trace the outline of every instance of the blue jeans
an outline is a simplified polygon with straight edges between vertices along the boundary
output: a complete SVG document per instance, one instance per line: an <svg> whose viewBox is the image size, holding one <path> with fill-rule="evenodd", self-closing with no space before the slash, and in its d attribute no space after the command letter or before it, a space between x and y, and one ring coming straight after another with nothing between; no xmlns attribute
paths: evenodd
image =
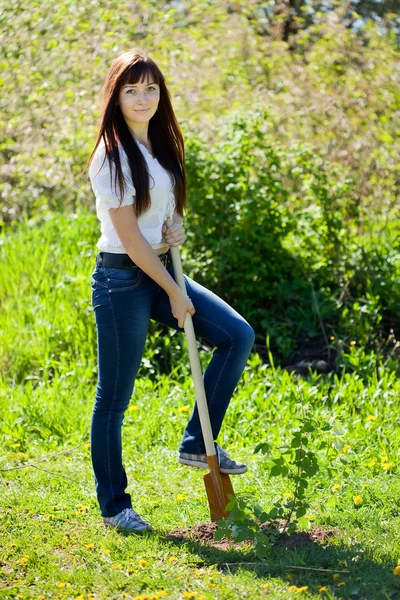
<svg viewBox="0 0 400 600"><path fill-rule="evenodd" d="M172 313L168 293L142 270L117 269L100 266L96 263L92 275L92 306L94 310L97 334L98 381L91 423L91 455L97 496L102 517L112 517L131 505L131 495L126 493L127 477L122 462L121 430L125 412L129 404L144 350L150 319L183 332ZM203 375L204 384L214 439L218 436L226 410L249 357L255 338L253 329L241 315L215 294L185 275L186 290L196 311L192 318L196 336L205 339L215 346L211 359ZM183 434L179 450L194 454L205 453L205 449L196 402ZM173 264L166 268L175 281Z"/></svg>

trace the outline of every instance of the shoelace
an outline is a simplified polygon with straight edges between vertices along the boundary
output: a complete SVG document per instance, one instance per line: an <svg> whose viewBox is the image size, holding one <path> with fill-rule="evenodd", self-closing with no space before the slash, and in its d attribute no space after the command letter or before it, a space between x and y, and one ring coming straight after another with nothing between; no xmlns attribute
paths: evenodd
<svg viewBox="0 0 400 600"><path fill-rule="evenodd" d="M217 452L218 464L220 461L220 457L225 457L230 459L231 460L231 456L227 451L222 448L217 444L216 445ZM235 462L234 461L230 461L233 462Z"/></svg>
<svg viewBox="0 0 400 600"><path fill-rule="evenodd" d="M122 517L119 521L120 525L124 525L133 519L134 522L140 524L145 524L145 521L131 508L127 508L122 511L123 513Z"/></svg>

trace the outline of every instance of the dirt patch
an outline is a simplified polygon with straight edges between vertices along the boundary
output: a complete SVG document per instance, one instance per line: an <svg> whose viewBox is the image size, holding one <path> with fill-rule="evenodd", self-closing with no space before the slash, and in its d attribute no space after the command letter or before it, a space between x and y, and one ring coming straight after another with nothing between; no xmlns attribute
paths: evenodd
<svg viewBox="0 0 400 600"><path fill-rule="evenodd" d="M181 542L191 539L221 550L226 550L235 548L239 549L249 544L252 544L252 540L246 540L242 542L235 543L232 539L230 541L225 537L218 542L214 541L214 536L217 529L216 523L210 522L205 522L184 528L177 528L169 533L168 538Z"/></svg>
<svg viewBox="0 0 400 600"><path fill-rule="evenodd" d="M329 540L331 538L339 533L337 528L326 528L316 525L305 531L294 532L289 534L281 534L276 537L274 546L278 547L282 547L291 549L303 547L303 546L317 543L322 546L325 546ZM261 531L265 528L271 527L268 523L260 527ZM278 529L284 526L285 522L283 521L278 524Z"/></svg>
<svg viewBox="0 0 400 600"><path fill-rule="evenodd" d="M214 541L214 536L217 529L216 523L208 522L193 525L186 528L179 528L175 529L169 533L168 538L180 542L192 539L214 548L222 550L239 549L252 544L252 540L250 539L235 543L232 538L229 540L225 537L218 542ZM288 534L278 534L275 541L275 547L282 547L291 549L298 548L317 543L322 546L326 545L330 538L338 534L337 528L324 528L320 526L314 526L307 531L295 532ZM261 526L261 531L266 528L270 528L272 525L267 523ZM284 523L283 521L272 527L275 529L282 527Z"/></svg>

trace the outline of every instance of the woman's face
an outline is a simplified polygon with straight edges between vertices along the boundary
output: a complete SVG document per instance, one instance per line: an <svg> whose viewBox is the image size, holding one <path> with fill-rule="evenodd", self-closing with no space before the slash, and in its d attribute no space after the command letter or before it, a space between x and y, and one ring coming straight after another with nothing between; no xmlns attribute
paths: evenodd
<svg viewBox="0 0 400 600"><path fill-rule="evenodd" d="M140 83L124 85L121 89L118 97L118 101L122 113L128 125L148 122L156 112L160 98L160 88L158 84L147 78L147 79Z"/></svg>

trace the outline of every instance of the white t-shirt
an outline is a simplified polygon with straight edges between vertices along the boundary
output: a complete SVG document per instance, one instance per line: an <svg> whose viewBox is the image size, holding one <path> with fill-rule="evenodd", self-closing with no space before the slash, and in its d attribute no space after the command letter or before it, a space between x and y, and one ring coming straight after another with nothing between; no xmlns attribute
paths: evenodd
<svg viewBox="0 0 400 600"><path fill-rule="evenodd" d="M120 153L121 167L124 175L126 186L125 193L120 204L113 186L115 175L114 169L112 182L110 175L110 169L107 157L101 169L105 153L105 147L103 139L97 148L89 169L89 176L96 199L96 210L97 216L101 223L101 236L97 243L99 251L115 253L127 253L123 246L112 223L108 209L133 204L136 191L133 184L127 156L121 144L118 144ZM147 211L138 217L138 223L140 231L154 249L166 246L166 242L162 240L162 226L169 216L172 217L175 207L174 185L172 177L150 153L144 145L136 141L146 161L149 174L149 179L151 206ZM117 190L119 190L117 181Z"/></svg>

